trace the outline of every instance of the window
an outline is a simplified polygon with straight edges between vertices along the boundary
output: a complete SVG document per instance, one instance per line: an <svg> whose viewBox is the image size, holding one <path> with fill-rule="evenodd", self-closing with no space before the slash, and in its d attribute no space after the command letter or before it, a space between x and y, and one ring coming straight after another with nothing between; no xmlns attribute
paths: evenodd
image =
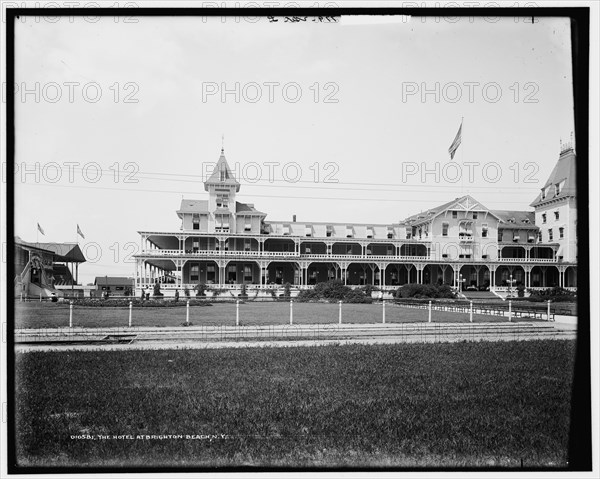
<svg viewBox="0 0 600 479"><path fill-rule="evenodd" d="M305 253L307 254L311 254L311 247L310 245L306 245L305 248Z"/></svg>
<svg viewBox="0 0 600 479"><path fill-rule="evenodd" d="M207 265L207 283L212 283L215 281L216 277L215 269L215 265Z"/></svg>
<svg viewBox="0 0 600 479"><path fill-rule="evenodd" d="M521 239L520 238L518 231L513 231L513 242L517 242Z"/></svg>
<svg viewBox="0 0 600 479"><path fill-rule="evenodd" d="M452 218L457 218L458 214L458 212L456 211L452 211Z"/></svg>
<svg viewBox="0 0 600 479"><path fill-rule="evenodd" d="M192 220L193 226L193 230L199 230L200 228L200 219L198 214L193 214L193 218Z"/></svg>
<svg viewBox="0 0 600 479"><path fill-rule="evenodd" d="M351 226L347 226L346 229L346 237L348 238L352 238L354 235L353 231L353 227Z"/></svg>
<svg viewBox="0 0 600 479"><path fill-rule="evenodd" d="M473 219L478 219L478 214L477 212L473 212Z"/></svg>
<svg viewBox="0 0 600 479"><path fill-rule="evenodd" d="M549 237L549 241L553 241L553 230L551 229L548 230Z"/></svg>
<svg viewBox="0 0 600 479"><path fill-rule="evenodd" d="M488 225L487 223L483 223L482 226L482 238L487 238L488 236Z"/></svg>
<svg viewBox="0 0 600 479"><path fill-rule="evenodd" d="M199 264L195 263L193 263L190 268L190 281L198 281L199 277Z"/></svg>
<svg viewBox="0 0 600 479"><path fill-rule="evenodd" d="M547 219L546 213L543 213L542 216L542 223L546 223Z"/></svg>
<svg viewBox="0 0 600 479"><path fill-rule="evenodd" d="M374 236L374 228L372 226L368 226L367 228L366 235L367 233L367 238L373 238Z"/></svg>
<svg viewBox="0 0 600 479"><path fill-rule="evenodd" d="M560 183L556 184L555 185L555 194L556 196L560 195L561 187Z"/></svg>
<svg viewBox="0 0 600 479"><path fill-rule="evenodd" d="M305 228L305 236L308 237L312 237L312 226L310 225L306 225Z"/></svg>
<svg viewBox="0 0 600 479"><path fill-rule="evenodd" d="M448 230L449 224L444 222L443 224L442 222L442 236L448 236Z"/></svg>
<svg viewBox="0 0 600 479"><path fill-rule="evenodd" d="M248 282L251 283L253 279L252 274L252 265L244 265L244 282Z"/></svg>
<svg viewBox="0 0 600 479"><path fill-rule="evenodd" d="M245 239L244 242L244 250L246 251L250 251L251 249L251 240L249 239Z"/></svg>
<svg viewBox="0 0 600 479"><path fill-rule="evenodd" d="M392 246L388 246L387 249L387 255L389 256L394 255L393 247Z"/></svg>
<svg viewBox="0 0 600 479"><path fill-rule="evenodd" d="M503 232L502 230L498 230L497 239L498 242L502 242L503 240Z"/></svg>
<svg viewBox="0 0 600 479"><path fill-rule="evenodd" d="M290 225L283 225L283 235L290 235L290 229L291 231Z"/></svg>
<svg viewBox="0 0 600 479"><path fill-rule="evenodd" d="M560 215L559 211L556 211L554 212L555 220L559 220L560 216Z"/></svg>
<svg viewBox="0 0 600 479"><path fill-rule="evenodd" d="M194 253L199 251L199 240L195 239L193 241L193 251Z"/></svg>
<svg viewBox="0 0 600 479"><path fill-rule="evenodd" d="M394 235L394 232L393 227L388 227L387 230L387 238L389 239L393 239Z"/></svg>
<svg viewBox="0 0 600 479"><path fill-rule="evenodd" d="M529 232L528 235L528 241L529 243L533 243L535 241L535 237L536 237L534 232Z"/></svg>
<svg viewBox="0 0 600 479"><path fill-rule="evenodd" d="M333 227L331 225L327 225L326 228L326 235L327 237L331 237L333 233Z"/></svg>
<svg viewBox="0 0 600 479"><path fill-rule="evenodd" d="M488 255L486 254L484 255L482 255L482 259L487 259L488 257Z"/></svg>
<svg viewBox="0 0 600 479"><path fill-rule="evenodd" d="M448 258L448 254L442 254L442 258Z"/></svg>
<svg viewBox="0 0 600 479"><path fill-rule="evenodd" d="M244 226L244 231L247 232L251 232L252 228L252 224L251 219L253 219L249 216L247 216L245 217Z"/></svg>
<svg viewBox="0 0 600 479"><path fill-rule="evenodd" d="M543 241L542 232L543 231L539 231L538 234L538 241L541 242Z"/></svg>
<svg viewBox="0 0 600 479"><path fill-rule="evenodd" d="M559 229L559 238L562 239L564 238L564 229L565 228L561 227Z"/></svg>
<svg viewBox="0 0 600 479"><path fill-rule="evenodd" d="M216 197L216 206L219 208L226 208L228 207L229 199L229 195L227 194L222 194L218 193Z"/></svg>

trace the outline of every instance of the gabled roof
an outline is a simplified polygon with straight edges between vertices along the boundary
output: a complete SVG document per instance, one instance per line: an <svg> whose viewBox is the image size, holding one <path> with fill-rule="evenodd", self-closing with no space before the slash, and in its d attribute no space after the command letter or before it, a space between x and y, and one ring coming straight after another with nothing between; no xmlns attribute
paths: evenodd
<svg viewBox="0 0 600 479"><path fill-rule="evenodd" d="M82 252L77 243L50 243L44 242L36 243L24 242L20 237L15 237L15 243L21 245L34 249L43 250L53 254L53 261L58 262L71 262L82 263L86 261L85 257Z"/></svg>
<svg viewBox="0 0 600 479"><path fill-rule="evenodd" d="M502 220L498 226L499 229L532 229L536 230L539 229L535 224L535 213L532 211L495 210L492 212Z"/></svg>
<svg viewBox="0 0 600 479"><path fill-rule="evenodd" d="M221 154L210 177L204 182L205 187L205 191L208 191L208 186L211 185L236 186L236 192L239 192L240 184L235 178L228 164L224 154L224 149L221 149Z"/></svg>
<svg viewBox="0 0 600 479"><path fill-rule="evenodd" d="M244 215L246 213L253 215L262 215L267 216L265 215L267 214L257 210L256 209L253 204L249 204L238 202L236 202L236 214L240 215Z"/></svg>
<svg viewBox="0 0 600 479"><path fill-rule="evenodd" d="M127 277L102 276L101 276L97 276L94 281L94 285L106 286L117 286L124 285L128 284L133 285L133 278Z"/></svg>
<svg viewBox="0 0 600 479"><path fill-rule="evenodd" d="M465 195L438 206L416 214L409 217L403 221L406 223L418 224L422 222L428 221L448 210L452 209L468 211L486 211L497 217L497 215L479 202L470 195Z"/></svg>
<svg viewBox="0 0 600 479"><path fill-rule="evenodd" d="M549 187L546 196L543 200L540 192L530 206L536 207L551 200L559 198L563 198L576 195L576 156L572 146L561 152L559 159L542 189ZM559 195L556 195L554 185L561 183L564 179L564 183L561 188Z"/></svg>
<svg viewBox="0 0 600 479"><path fill-rule="evenodd" d="M182 199L181 203L180 208L176 213L180 216L184 213L204 213L208 214L208 200L196 200Z"/></svg>

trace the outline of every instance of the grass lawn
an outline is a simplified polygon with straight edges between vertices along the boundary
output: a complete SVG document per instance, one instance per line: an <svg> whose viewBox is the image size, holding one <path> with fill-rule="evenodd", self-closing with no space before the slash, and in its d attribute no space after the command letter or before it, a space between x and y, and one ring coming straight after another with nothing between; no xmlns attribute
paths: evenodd
<svg viewBox="0 0 600 479"><path fill-rule="evenodd" d="M290 348L151 351L18 353L16 359L16 443L19 465L39 466L166 465L206 467L333 467L488 466L513 467L566 466L569 427L570 397L575 348L574 341L530 341L526 342L323 346ZM183 435L181 439L147 439L145 435ZM128 435L132 439L117 439L112 435Z"/></svg>
<svg viewBox="0 0 600 479"><path fill-rule="evenodd" d="M44 328L65 327L69 326L69 305L64 303L16 302L15 307L15 328ZM129 311L127 307L93 307L73 306L73 327L102 327L127 326ZM240 304L240 322L245 325L282 325L289 324L289 303L249 302ZM139 307L133 309L133 326L179 326L186 321L186 307L168 308L160 308ZM338 323L339 305L327 303L293 303L294 324L325 324ZM190 306L190 322L195 325L235 325L236 307L234 303L216 303L211 306ZM343 304L343 323L382 323L382 304ZM424 309L415 309L386 304L386 322L392 323L409 322L426 322L428 318L428 311ZM469 314L432 310L432 322L469 322ZM474 314L473 322L507 322L507 317ZM514 317L512 321L523 321Z"/></svg>

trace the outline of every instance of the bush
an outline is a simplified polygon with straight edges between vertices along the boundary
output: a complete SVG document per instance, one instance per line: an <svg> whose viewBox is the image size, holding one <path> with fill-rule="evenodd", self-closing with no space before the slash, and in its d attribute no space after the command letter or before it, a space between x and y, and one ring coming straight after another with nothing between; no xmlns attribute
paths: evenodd
<svg viewBox="0 0 600 479"><path fill-rule="evenodd" d="M284 286L284 290L283 297L287 299L289 299L291 296L291 286L289 282L286 282Z"/></svg>
<svg viewBox="0 0 600 479"><path fill-rule="evenodd" d="M373 301L369 293L368 297L363 290L353 290L347 286L344 285L341 280L332 280L330 281L316 284L313 290L302 290L296 299L299 301L314 301L325 300L331 302L341 301L351 303L370 303Z"/></svg>
<svg viewBox="0 0 600 479"><path fill-rule="evenodd" d="M184 289L184 294L186 298L189 298L190 296L190 291L188 287L186 286Z"/></svg>
<svg viewBox="0 0 600 479"><path fill-rule="evenodd" d="M162 297L163 295L160 291L160 283L156 282L153 289L153 296L158 297Z"/></svg>
<svg viewBox="0 0 600 479"><path fill-rule="evenodd" d="M570 291L559 287L555 287L542 290L529 290L530 294L529 300L533 302L544 302L549 300L553 302L577 302L577 297L576 293Z"/></svg>
<svg viewBox="0 0 600 479"><path fill-rule="evenodd" d="M198 284L194 289L196 290L196 296L200 297L201 296L205 296L206 287L205 284L201 283L202 284Z"/></svg>
<svg viewBox="0 0 600 479"><path fill-rule="evenodd" d="M453 299L457 296L448 285L434 285L430 284L426 285L422 284L408 284L402 286L395 291L394 296L396 299L405 298L448 298Z"/></svg>
<svg viewBox="0 0 600 479"><path fill-rule="evenodd" d="M243 299L247 299L248 297L247 290L247 286L244 282L241 287L241 292L239 295L239 297Z"/></svg>

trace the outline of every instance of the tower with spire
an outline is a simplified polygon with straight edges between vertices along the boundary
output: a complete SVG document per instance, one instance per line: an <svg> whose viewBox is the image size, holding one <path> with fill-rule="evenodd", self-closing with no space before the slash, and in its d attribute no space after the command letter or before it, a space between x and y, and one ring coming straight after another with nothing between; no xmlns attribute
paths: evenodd
<svg viewBox="0 0 600 479"><path fill-rule="evenodd" d="M227 162L224 151L224 146L222 146L220 156L211 175L204 183L205 191L209 192L208 206L208 210L210 214L209 224L213 227L215 232L225 232L236 233L236 193L239 192L240 186Z"/></svg>

